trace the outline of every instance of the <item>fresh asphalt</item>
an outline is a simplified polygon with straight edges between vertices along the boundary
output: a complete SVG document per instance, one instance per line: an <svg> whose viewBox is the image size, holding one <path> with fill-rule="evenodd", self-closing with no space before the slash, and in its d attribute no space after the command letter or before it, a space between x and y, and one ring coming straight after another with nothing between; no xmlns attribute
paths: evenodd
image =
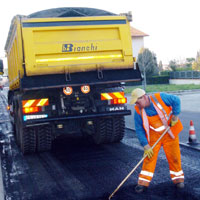
<svg viewBox="0 0 200 200"><path fill-rule="evenodd" d="M6 99L3 97L0 101L1 102L0 125L0 151L1 159L0 178L3 174L3 179L0 180L0 199L8 199L12 200L25 199L37 200L42 199L57 200L99 200L108 199L108 197L125 177L139 161L142 157L143 151L134 133L131 129L126 129L125 138L118 144L95 146L88 139L70 138L63 138L55 142L52 151L28 156L24 157L19 151L15 143L12 133L12 129L5 106ZM159 162L157 163L156 172L150 187L146 194L139 195L134 192L134 187L137 182L137 178L141 168L141 165L114 196L112 200L153 199L178 199L200 199L200 186L199 182L200 176L200 168L199 151L181 146L182 160L182 165L185 175L186 188L182 191L176 191L170 179L166 159L162 149L159 155ZM180 96L182 103L182 113L180 116L184 126L184 130L180 136L180 141L187 144L189 128L189 121L193 120L195 127L197 137L199 138L199 129L198 124L200 108L198 100L199 94L185 94ZM133 128L133 115L126 118L126 124L128 128ZM188 100L192 103L187 104Z"/></svg>
<svg viewBox="0 0 200 200"><path fill-rule="evenodd" d="M127 130L125 136L121 143L103 145L97 146L92 144L90 140L86 139L68 137L59 139L54 143L52 151L25 156L22 155L17 147L12 134L1 136L2 142L0 148L0 152L2 163L2 171L5 195L5 199L16 200L46 200L106 200L109 196L139 161L142 157L143 151L133 131ZM114 196L112 200L130 200L134 199L141 200L180 200L184 199L191 200L196 200L200 198L200 168L199 152L187 148L181 147L182 159L182 167L185 174L185 189L181 191L177 191L171 181L167 162L163 150L160 151L154 177L149 189L146 193L140 195L135 193L134 188L136 185L141 166L129 178Z"/></svg>

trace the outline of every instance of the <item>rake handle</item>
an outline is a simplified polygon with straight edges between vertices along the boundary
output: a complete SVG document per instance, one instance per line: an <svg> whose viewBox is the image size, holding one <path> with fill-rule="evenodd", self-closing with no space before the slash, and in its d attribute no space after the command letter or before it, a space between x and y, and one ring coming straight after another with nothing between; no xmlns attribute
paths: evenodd
<svg viewBox="0 0 200 200"><path fill-rule="evenodd" d="M147 156L148 155L143 156L142 158L137 164L129 173L122 181L114 191L109 197L109 200L112 198L112 197L119 189L131 175L143 161ZM167 128L162 134L159 138L154 144L152 147L152 150L164 136L168 131L169 131L170 127L169 125Z"/></svg>

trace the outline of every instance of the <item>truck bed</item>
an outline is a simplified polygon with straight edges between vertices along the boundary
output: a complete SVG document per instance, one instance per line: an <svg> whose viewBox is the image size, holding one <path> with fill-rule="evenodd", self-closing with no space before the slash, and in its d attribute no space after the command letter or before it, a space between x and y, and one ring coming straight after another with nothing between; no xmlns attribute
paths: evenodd
<svg viewBox="0 0 200 200"><path fill-rule="evenodd" d="M101 10L86 8L60 8L41 11L27 16L22 16L18 15L13 18L10 29L5 48L8 60L8 70L10 90L18 89L22 86L25 79L33 79L27 77L52 77L63 77L68 80L70 75L76 73L85 73L81 77L93 72L97 74L99 79L101 71L112 70L133 69L134 63L134 59L132 53L132 45L129 21L126 16L118 15ZM137 74L131 77L133 80L138 78ZM120 79L125 81L125 76ZM57 87L57 81L54 86ZM91 80L96 78L92 77ZM51 86L53 87L53 81Z"/></svg>

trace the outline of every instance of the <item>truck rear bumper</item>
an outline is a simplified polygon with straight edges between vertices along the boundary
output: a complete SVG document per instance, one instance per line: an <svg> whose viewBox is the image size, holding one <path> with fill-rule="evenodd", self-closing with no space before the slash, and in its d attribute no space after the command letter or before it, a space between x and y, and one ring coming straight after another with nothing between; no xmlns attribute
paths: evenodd
<svg viewBox="0 0 200 200"><path fill-rule="evenodd" d="M54 118L37 119L24 122L24 125L25 127L34 126L45 124L49 124L56 121L61 121L73 119L90 119L106 117L119 116L131 115L131 111L129 110L124 110L126 111L121 111L105 113L91 114L75 116L70 116Z"/></svg>

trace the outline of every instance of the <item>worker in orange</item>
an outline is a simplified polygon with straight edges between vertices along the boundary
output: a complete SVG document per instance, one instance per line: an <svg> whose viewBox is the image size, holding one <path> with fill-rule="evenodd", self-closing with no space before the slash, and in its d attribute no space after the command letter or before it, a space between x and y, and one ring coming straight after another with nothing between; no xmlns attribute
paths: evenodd
<svg viewBox="0 0 200 200"><path fill-rule="evenodd" d="M142 169L139 175L138 184L135 188L136 193L140 193L146 191L153 177L156 165L158 154L162 145L168 161L170 173L171 178L177 189L181 189L184 188L184 175L183 171L181 167L181 155L179 145L179 139L178 135L183 128L182 124L178 117L180 113L180 101L179 97L165 93L156 93L152 95L147 95L144 90L137 88L132 91L131 96L130 104L135 104L135 111L134 118L135 124L136 134L141 144L144 148L144 155L147 155L143 163ZM168 126L171 126L170 130L159 142L153 149L151 148L161 135Z"/></svg>

